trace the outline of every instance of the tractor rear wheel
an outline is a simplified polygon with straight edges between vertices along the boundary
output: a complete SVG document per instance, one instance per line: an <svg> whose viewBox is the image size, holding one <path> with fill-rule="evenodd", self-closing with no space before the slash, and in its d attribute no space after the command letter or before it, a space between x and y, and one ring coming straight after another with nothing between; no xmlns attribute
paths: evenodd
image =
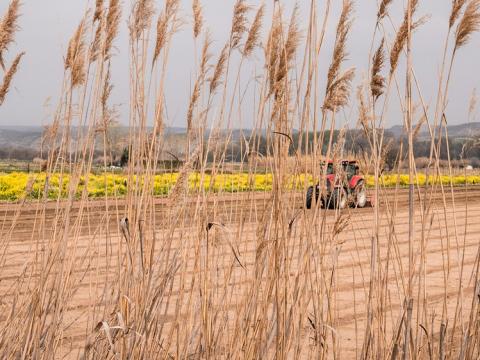
<svg viewBox="0 0 480 360"><path fill-rule="evenodd" d="M330 204L332 208L337 209L343 209L347 206L348 200L348 196L346 190L342 187L338 187L333 190L333 191L330 198Z"/></svg>
<svg viewBox="0 0 480 360"><path fill-rule="evenodd" d="M366 188L364 182L362 181L356 185L354 192L354 203L355 207L359 208L363 208L366 206L367 200Z"/></svg>
<svg viewBox="0 0 480 360"><path fill-rule="evenodd" d="M315 187L311 186L307 189L306 200L306 207L307 209L311 209L312 207L313 199L313 195L315 191ZM319 195L317 190L316 192L316 197L315 195L316 201L318 201Z"/></svg>

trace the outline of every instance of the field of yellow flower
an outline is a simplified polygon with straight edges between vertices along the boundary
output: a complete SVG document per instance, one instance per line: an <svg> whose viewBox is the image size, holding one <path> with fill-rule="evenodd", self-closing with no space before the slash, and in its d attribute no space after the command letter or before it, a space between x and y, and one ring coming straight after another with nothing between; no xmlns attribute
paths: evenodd
<svg viewBox="0 0 480 360"><path fill-rule="evenodd" d="M16 172L18 173L0 174L0 201L15 201L23 198L36 199L40 198L45 194L51 199L67 196L70 179L70 175L54 175L47 178L45 173L31 174ZM267 191L272 190L273 174L260 174L250 175L245 173L216 175L213 179L208 173L203 177L199 174L194 173L189 176L189 190L196 191L202 186L206 191L223 192ZM92 198L97 198L106 196L124 196L127 191L127 176L118 174L92 175L81 178L76 190L77 199L85 192ZM476 175L468 176L456 176L452 177L444 176L437 178L431 177L427 179L425 175L418 174L416 181L419 186L440 181L447 186L451 181L454 185L473 184L480 184L480 176ZM175 185L179 177L179 173L169 173L155 176L153 182L154 195L159 196L167 195ZM408 186L408 175L389 174L381 177L381 184L386 187L401 186ZM310 175L298 175L291 177L288 181L288 189L303 189L314 181ZM374 176L366 176L367 187L372 187L374 183ZM137 178L133 179L137 184L141 184L142 179Z"/></svg>

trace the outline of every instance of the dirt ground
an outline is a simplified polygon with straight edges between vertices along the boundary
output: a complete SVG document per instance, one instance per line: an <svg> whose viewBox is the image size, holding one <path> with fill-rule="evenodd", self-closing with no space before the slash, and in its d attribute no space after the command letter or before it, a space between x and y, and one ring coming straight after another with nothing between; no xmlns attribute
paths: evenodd
<svg viewBox="0 0 480 360"><path fill-rule="evenodd" d="M335 266L333 284L335 345L341 359L359 358L368 315L367 308L372 256L379 258L383 268L389 271L382 275L388 282L385 307L382 311L386 312L385 337L389 340L404 311L404 301L407 290L409 265L422 274L420 287L415 285L414 301L426 298L428 305L428 325L425 319L418 319L414 310L412 330L421 332L421 323L438 334L443 319L452 324L457 313L459 326L467 321L476 281L472 276L480 244L480 187L472 187L467 194L461 189L455 189L455 206L448 200L445 206L438 195L426 217L421 206L415 206L415 228L413 249L413 263L409 264L408 193L404 189L396 193L390 190L383 194L379 210L380 216L378 250L372 252L372 237L374 233L374 209L345 209L341 216L344 227L337 236L332 235L339 222L334 210L316 212L303 210L303 194L289 194L288 208L285 213L291 217L290 236L286 247L288 292L294 292L296 284L308 277L304 257L312 245L318 247L318 266L328 270ZM119 220L124 210L121 202L111 204L108 219L102 201L90 202L82 215L74 210L73 222L78 221L77 233L68 247L70 254L74 254L73 272L76 285L68 305L64 323L64 336L58 357L77 358L88 336L88 330L106 317L103 306L107 303L120 263L125 260L126 250L119 232ZM269 194L246 194L241 197L227 194L209 205L206 217L223 226L214 230L209 262L210 285L209 290L212 301L230 316L229 324L233 324L237 313L248 298L259 258L259 234L273 231L272 225L264 227L264 216L269 210ZM54 203L43 215L38 204L22 205L0 205L0 231L5 247L5 258L0 276L0 307L8 309L20 275L31 269L33 278L39 275L31 268L48 249L49 230L56 215ZM170 293L170 301L162 306L166 326L174 318L176 299L187 299L192 291L194 305L198 300L198 290L191 284L195 276L194 229L186 225L172 232L158 224L156 235L159 266L181 259L184 272L175 276ZM302 352L303 359L311 356L315 346L311 326L306 322L301 324L304 341L309 343ZM156 205L156 217L160 225L166 215L167 201L159 199ZM199 321L199 315L192 314L186 305L180 307L186 320L194 324ZM172 245L168 255L163 253L163 244L171 239ZM238 260L232 256L231 241L238 250ZM322 232L320 227L325 225L324 234L331 234L332 238L315 236ZM227 287L228 297L218 294ZM305 229L313 229L310 237L305 235ZM417 190L415 198L426 195ZM419 277L414 276L413 283L418 285ZM234 341L232 334L225 343ZM312 311L311 304L306 304L308 311ZM462 292L459 303L457 293ZM323 215L327 221L322 225ZM202 244L202 255L206 251ZM187 206L186 211L194 211Z"/></svg>

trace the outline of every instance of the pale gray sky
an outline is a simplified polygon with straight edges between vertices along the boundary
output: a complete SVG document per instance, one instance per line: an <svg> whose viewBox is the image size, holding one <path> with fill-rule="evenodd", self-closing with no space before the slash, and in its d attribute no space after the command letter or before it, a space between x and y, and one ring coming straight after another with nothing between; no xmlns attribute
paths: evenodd
<svg viewBox="0 0 480 360"><path fill-rule="evenodd" d="M55 106L59 95L63 73L63 58L66 46L85 9L93 1L79 0L23 0L21 23L21 30L16 37L16 42L7 58L9 62L18 51L27 51L7 99L0 109L0 125L39 125L51 122L49 114ZM414 65L426 101L432 109L450 9L451 0L420 0L419 15L431 15L428 23L415 33L414 50ZM175 36L167 81L167 98L169 114L169 126L184 126L193 68L193 46L190 23L186 23L180 33ZM455 64L454 75L451 86L447 115L451 124L466 122L469 99L473 88L480 88L480 75L478 71L480 36L475 35L468 46L461 50ZM355 65L357 69L356 82L360 81L367 68L368 56L377 8L377 0L357 0L355 4L355 22L348 42L349 56L348 66ZM125 0L121 34L116 43L116 54L113 60L113 72L112 79L115 87L111 101L121 106L121 122L128 123L128 38L126 22L131 4L130 0ZM234 0L203 0L205 23L210 28L216 52L215 59L229 32ZM322 74L326 73L330 59L336 24L342 0L333 0L333 6L326 43L319 66ZM401 124L399 105L394 95L388 118L388 125ZM405 0L394 0L391 12L396 27L401 20ZM307 14L310 0L299 0L301 25L305 28L307 24ZM260 67L263 61L260 53L255 61L251 61L245 68L245 76L252 73L255 64ZM182 0L182 13L191 21L191 0ZM350 128L356 126L355 110L346 111ZM294 1L284 0L286 15L290 15ZM266 21L268 26L273 0L268 0ZM1 0L0 13L4 13L9 1ZM399 76L400 85L404 84L404 73L401 65ZM249 5L258 6L262 1L248 0ZM319 11L323 10L325 0L318 0ZM244 119L238 126L249 126L249 119ZM45 100L51 97L49 110L44 107ZM156 0L157 9L163 7L163 1ZM388 29L390 40L394 35L390 25ZM356 107L353 96L352 107Z"/></svg>

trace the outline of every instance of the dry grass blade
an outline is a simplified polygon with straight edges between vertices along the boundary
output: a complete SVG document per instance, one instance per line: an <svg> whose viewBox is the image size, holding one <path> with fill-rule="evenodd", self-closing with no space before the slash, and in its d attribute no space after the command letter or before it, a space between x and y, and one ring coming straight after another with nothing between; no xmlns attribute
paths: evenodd
<svg viewBox="0 0 480 360"><path fill-rule="evenodd" d="M210 82L210 93L213 93L219 85L221 81L221 77L222 77L225 71L225 68L229 50L228 45L225 45L221 52L221 53L214 70L213 75Z"/></svg>
<svg viewBox="0 0 480 360"><path fill-rule="evenodd" d="M18 55L17 56L8 70L5 75L3 81L2 85L0 89L0 105L2 105L9 90L13 77L17 71L18 70L18 66L21 60L21 59L25 53L23 52Z"/></svg>
<svg viewBox="0 0 480 360"><path fill-rule="evenodd" d="M265 5L262 5L258 10L249 32L243 51L243 55L247 57L250 56L253 51L258 44L260 35L260 31L262 26L262 22L264 15Z"/></svg>
<svg viewBox="0 0 480 360"><path fill-rule="evenodd" d="M197 38L201 32L201 31L203 24L203 19L202 8L199 0L193 0L192 6L194 23L193 29L194 37Z"/></svg>
<svg viewBox="0 0 480 360"><path fill-rule="evenodd" d="M457 50L461 47L467 44L472 34L476 32L480 29L480 0L471 0L468 4L466 8L463 16L457 28L456 35L455 46L455 50Z"/></svg>
<svg viewBox="0 0 480 360"><path fill-rule="evenodd" d="M0 23L0 65L4 70L5 68L3 57L9 46L14 40L14 36L15 32L18 28L18 20L19 16L20 0L13 0L10 4L6 13L2 19Z"/></svg>
<svg viewBox="0 0 480 360"><path fill-rule="evenodd" d="M385 56L384 53L384 38L381 43L374 55L373 59L371 83L371 90L372 96L375 100L383 94L385 85L385 78L381 74L382 69L384 65Z"/></svg>
<svg viewBox="0 0 480 360"><path fill-rule="evenodd" d="M247 25L247 14L250 8L244 0L237 0L234 7L233 17L231 30L230 35L230 48L233 49L239 45L244 33L248 30Z"/></svg>
<svg viewBox="0 0 480 360"><path fill-rule="evenodd" d="M108 13L106 20L106 33L104 51L104 56L109 59L114 39L117 37L121 16L121 7L120 0L110 0Z"/></svg>
<svg viewBox="0 0 480 360"><path fill-rule="evenodd" d="M455 23L460 15L460 13L464 5L466 4L467 0L452 0L452 8L450 17L449 22L449 28L452 28Z"/></svg>

